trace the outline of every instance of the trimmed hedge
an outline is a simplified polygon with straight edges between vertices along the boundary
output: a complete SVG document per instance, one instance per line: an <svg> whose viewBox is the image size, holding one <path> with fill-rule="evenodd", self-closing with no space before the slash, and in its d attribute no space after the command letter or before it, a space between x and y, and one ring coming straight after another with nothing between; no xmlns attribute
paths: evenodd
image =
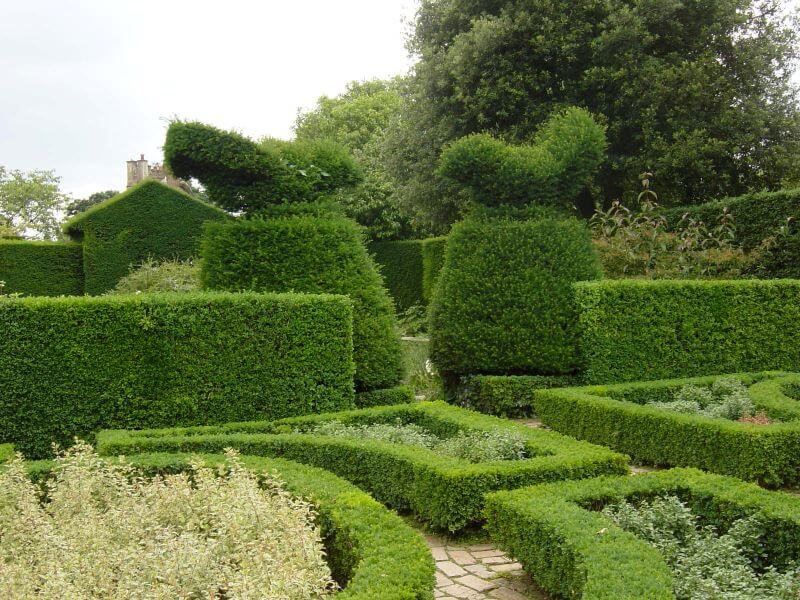
<svg viewBox="0 0 800 600"><path fill-rule="evenodd" d="M188 259L197 255L204 221L223 221L229 217L222 211L154 180L146 180L123 193L97 205L69 220L63 228L73 240L82 242L86 293L90 295L102 294L113 288L131 269L147 259Z"/></svg>
<svg viewBox="0 0 800 600"><path fill-rule="evenodd" d="M13 444L0 444L0 463L4 462L4 461L8 460L14 456L15 450Z"/></svg>
<svg viewBox="0 0 800 600"><path fill-rule="evenodd" d="M598 282L576 284L575 293L579 316L579 342L582 375L585 383L603 383L767 370L800 371L800 280L679 281L609 280Z"/></svg>
<svg viewBox="0 0 800 600"><path fill-rule="evenodd" d="M800 499L789 494L768 491L732 478L708 474L692 469L674 469L633 477L603 477L589 480L569 481L489 494L487 498L487 528L500 547L514 555L542 588L559 597L587 600L674 599L672 573L660 553L646 541L620 528L598 511L603 505L668 495L678 496L706 523L725 530L736 520L756 514L762 517L766 530L761 539L766 561L780 569L800 558Z"/></svg>
<svg viewBox="0 0 800 600"><path fill-rule="evenodd" d="M434 527L456 531L481 519L485 492L566 478L580 478L603 474L627 472L626 458L607 449L570 439L553 432L532 429L522 425L456 408L441 402L426 402L264 422L239 423L213 427L183 428L148 431L106 431L98 435L97 449L105 455L130 454L146 452L217 452L229 447L237 448L244 454L281 457L326 469L354 483L381 501L401 510L410 510ZM503 431L512 432L526 439L530 458L517 461L490 462L475 464L439 455L426 449L371 440L296 433L323 421L338 420L347 423L393 423L399 420L404 423L415 423L441 436L450 436L461 430Z"/></svg>
<svg viewBox="0 0 800 600"><path fill-rule="evenodd" d="M83 252L81 244L69 243L30 241L0 240L0 280L5 283L3 293L8 294L16 293L33 296L82 295L84 290L83 271Z"/></svg>
<svg viewBox="0 0 800 600"><path fill-rule="evenodd" d="M432 556L422 537L397 516L351 484L324 470L284 460L242 455L241 460L248 469L277 476L291 493L303 497L314 505L327 554L326 558L335 579L344 589L333 596L338 599L365 600L419 600L433 598L434 565ZM194 457L186 455L151 454L130 457L126 460L149 475L177 473L186 470ZM30 468L32 477L46 476L53 463L33 463ZM197 458L210 465L225 464L223 455L204 455Z"/></svg>
<svg viewBox="0 0 800 600"><path fill-rule="evenodd" d="M445 377L473 374L531 374L558 375L573 373L579 362L576 354L577 322L573 300L572 282L600 278L601 270L585 225L574 219L548 218L526 221L488 219L468 219L454 226L448 240L445 261L430 310L431 330L431 360Z"/></svg>
<svg viewBox="0 0 800 600"><path fill-rule="evenodd" d="M729 209L736 226L736 241L748 250L755 248L765 239L776 234L780 227L787 224L789 218L800 218L800 188L773 192L759 192L731 198L727 198L693 206L686 206L664 209L662 213L667 219L671 227L677 226L684 214L703 221L708 225L715 224L725 208Z"/></svg>
<svg viewBox="0 0 800 600"><path fill-rule="evenodd" d="M448 237L438 237L423 240L421 248L422 260L422 295L423 299L426 304L432 300L436 283L439 275L444 264L444 260Z"/></svg>
<svg viewBox="0 0 800 600"><path fill-rule="evenodd" d="M534 391L533 408L539 419L547 426L564 434L613 448L630 455L637 462L657 465L698 467L712 472L734 476L768 486L793 485L800 483L800 419L768 425L759 425L673 412L645 405L650 401L670 401L677 390L686 384L709 385L718 377L706 377ZM774 395L769 391L779 391L786 381L778 381L757 387L753 399L756 408L764 411L771 417L784 418L800 413L800 403L780 393ZM778 373L726 375L736 377L749 384L783 375Z"/></svg>
<svg viewBox="0 0 800 600"><path fill-rule="evenodd" d="M401 312L413 306L423 304L423 271L422 240L403 240L401 241L376 241L371 243L369 247L382 274L387 288L395 303L397 309Z"/></svg>
<svg viewBox="0 0 800 600"><path fill-rule="evenodd" d="M536 390L573 386L580 383L578 376L571 375L559 376L495 376L477 375L468 378L459 386L458 397L463 406L485 413L510 418L524 417L532 415L533 395Z"/></svg>
<svg viewBox="0 0 800 600"><path fill-rule="evenodd" d="M273 418L353 407L352 303L343 296L208 294L155 294L93 298L29 298L0 301L0 327L4 337L0 354L0 442L12 442L30 459L48 455L52 441L68 446L76 435L88 439L98 429L113 427L154 427L183 424L218 423L244 419Z"/></svg>
<svg viewBox="0 0 800 600"><path fill-rule="evenodd" d="M361 230L354 221L332 215L328 217L303 216L224 223L208 223L203 241L201 279L205 288L232 291L248 290L278 292L332 293L349 295L354 303L354 358L356 366L355 382L358 392L390 387L399 383L402 376L401 350L392 302L363 242Z"/></svg>
<svg viewBox="0 0 800 600"><path fill-rule="evenodd" d="M355 399L355 404L357 408L366 408L380 406L403 404L408 404L414 402L415 398L413 389L407 386L404 385L391 388L381 389L357 393Z"/></svg>

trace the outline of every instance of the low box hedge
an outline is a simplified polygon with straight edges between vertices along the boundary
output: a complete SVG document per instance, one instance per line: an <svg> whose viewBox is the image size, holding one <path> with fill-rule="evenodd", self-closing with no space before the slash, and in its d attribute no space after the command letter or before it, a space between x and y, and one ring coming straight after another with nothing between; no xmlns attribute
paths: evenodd
<svg viewBox="0 0 800 600"><path fill-rule="evenodd" d="M83 248L79 243L8 240L0 240L0 281L4 282L3 293L8 294L16 293L24 295L37 296L83 295L84 289L83 260Z"/></svg>
<svg viewBox="0 0 800 600"><path fill-rule="evenodd" d="M330 295L193 293L67 298L0 299L0 329L4 334L0 355L0 442L13 442L28 459L48 456L52 442L69 445L76 435L90 440L93 432L105 428L133 428L216 423L259 418L277 418L353 407L352 304L347 297Z"/></svg>
<svg viewBox="0 0 800 600"><path fill-rule="evenodd" d="M337 582L344 588L333 597L354 600L419 600L433 598L434 562L425 541L400 518L351 484L324 470L284 460L243 455L242 462L250 470L277 475L289 491L306 499L314 505L332 573ZM194 458L188 455L151 454L130 457L126 460L150 475L182 472ZM46 475L52 463L31 463L31 476L38 478ZM198 457L206 464L224 464L224 455L205 455Z"/></svg>
<svg viewBox="0 0 800 600"><path fill-rule="evenodd" d="M578 316L578 340L580 369L585 383L607 383L767 370L800 371L800 280L674 281L617 280L579 283L574 285Z"/></svg>
<svg viewBox="0 0 800 600"><path fill-rule="evenodd" d="M675 469L634 477L606 477L577 481L567 481L494 493L487 496L487 528L500 547L515 556L541 587L559 597L587 600L665 600L674 598L671 572L660 553L643 539L622 530L599 512L603 506L625 500L635 501L665 495L676 495L707 523L725 529L734 521L755 514L762 517L766 529L761 539L767 562L781 569L800 557L800 498L780 492L771 492L730 477L707 474L695 469Z"/></svg>
<svg viewBox="0 0 800 600"><path fill-rule="evenodd" d="M553 432L531 429L522 425L468 411L439 402L373 408L267 422L239 423L213 427L181 428L145 431L106 431L98 435L98 451L107 455L159 452L216 452L229 447L237 448L244 454L280 457L324 468L356 484L379 500L399 509L410 510L433 526L454 531L481 520L485 493L492 490L517 487L538 482L627 472L626 457L603 448L568 438ZM462 430L500 431L513 432L525 438L530 458L517 461L490 462L475 464L439 455L427 449L372 440L304 434L300 431L332 419L347 423L415 423L440 436L450 436Z"/></svg>
<svg viewBox="0 0 800 600"><path fill-rule="evenodd" d="M573 386L580 383L578 376L573 375L553 376L541 376L537 375L517 376L476 375L465 379L458 389L458 399L464 406L484 413L511 418L528 416L532 415L533 399L533 393L537 390Z"/></svg>
<svg viewBox="0 0 800 600"><path fill-rule="evenodd" d="M406 404L413 402L415 398L413 389L408 386L402 385L389 388L381 389L357 393L355 399L355 404L357 408L364 408L389 405Z"/></svg>
<svg viewBox="0 0 800 600"><path fill-rule="evenodd" d="M709 386L718 376L556 389L540 389L533 393L533 410L544 424L561 433L613 448L630 455L636 462L667 466L691 466L772 486L800 484L800 403L781 392L781 386L797 382L798 375L785 379L781 373L726 375L739 379L746 384L755 384L751 397L757 409L765 411L770 417L792 420L768 425L760 425L679 413L648 406L646 402L671 400L677 390L686 385Z"/></svg>

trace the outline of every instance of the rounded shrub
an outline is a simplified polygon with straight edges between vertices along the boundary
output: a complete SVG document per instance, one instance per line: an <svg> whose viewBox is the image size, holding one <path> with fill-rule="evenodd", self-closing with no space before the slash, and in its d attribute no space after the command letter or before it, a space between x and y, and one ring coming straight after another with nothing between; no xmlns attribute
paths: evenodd
<svg viewBox="0 0 800 600"><path fill-rule="evenodd" d="M571 286L574 282L600 278L601 270L586 227L576 219L551 217L528 221L514 221L509 219L471 218L455 226L448 240L444 266L438 281L430 311L431 329L431 357L438 370L446 375L489 374L568 374L577 368L577 318L573 303Z"/></svg>
<svg viewBox="0 0 800 600"><path fill-rule="evenodd" d="M392 302L374 263L368 254L359 226L349 219L330 214L326 216L304 215L280 217L267 220L247 220L223 224L209 224L202 243L201 281L204 288L234 291L248 290L282 292L328 293L348 295L354 302L354 358L356 366L355 387L360 391L391 387L399 383L402 375L401 351Z"/></svg>

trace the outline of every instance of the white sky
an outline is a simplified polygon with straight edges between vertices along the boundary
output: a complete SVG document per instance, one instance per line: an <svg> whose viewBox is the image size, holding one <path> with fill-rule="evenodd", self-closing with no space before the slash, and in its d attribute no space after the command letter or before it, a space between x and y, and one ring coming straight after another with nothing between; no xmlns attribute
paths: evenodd
<svg viewBox="0 0 800 600"><path fill-rule="evenodd" d="M417 0L217 0L0 0L0 165L21 169L54 169L62 178L62 189L79 198L104 189L125 189L125 161L142 153L152 162L160 160L167 119L173 116L202 121L254 137L269 135L289 138L298 107L311 107L319 95L341 93L349 81L391 76L405 72L411 64L404 47L405 18L413 16Z"/></svg>

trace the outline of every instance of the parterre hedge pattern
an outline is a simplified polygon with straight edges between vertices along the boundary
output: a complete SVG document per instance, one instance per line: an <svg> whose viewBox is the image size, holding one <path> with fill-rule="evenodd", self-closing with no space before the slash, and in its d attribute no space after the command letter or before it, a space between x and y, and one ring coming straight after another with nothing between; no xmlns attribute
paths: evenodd
<svg viewBox="0 0 800 600"><path fill-rule="evenodd" d="M585 225L576 220L553 218L522 221L503 219L470 219L455 225L448 239L445 261L430 309L431 335L431 360L444 375L492 374L531 374L556 375L573 373L578 364L576 345L578 333L572 286L573 282L600 278L601 270Z"/></svg>
<svg viewBox="0 0 800 600"><path fill-rule="evenodd" d="M800 280L672 281L615 280L575 284L575 294L578 310L579 348L582 377L586 383L605 383L767 370L799 371L800 364Z"/></svg>
<svg viewBox="0 0 800 600"><path fill-rule="evenodd" d="M153 180L146 180L123 193L97 205L76 216L63 226L73 240L82 242L86 293L90 295L102 294L113 288L119 280L146 259L187 259L197 256L204 221L224 221L229 217L221 210L200 201L184 193Z"/></svg>
<svg viewBox="0 0 800 600"><path fill-rule="evenodd" d="M242 455L242 464L252 471L268 473L283 481L287 490L306 499L314 505L332 573L343 589L333 596L338 599L359 600L427 600L433 597L434 575L433 559L422 537L400 518L351 484L324 470L284 460ZM128 457L126 461L150 475L183 472L194 458L188 455L151 454ZM31 463L31 476L38 478L46 476L49 463ZM224 464L224 455L203 455L198 458L208 465Z"/></svg>
<svg viewBox="0 0 800 600"><path fill-rule="evenodd" d="M280 457L324 468L350 481L392 507L411 511L434 527L455 531L481 520L485 492L547 481L627 472L626 457L601 447L574 440L553 432L532 429L519 424L457 408L440 402L425 402L273 421L231 424L215 427L179 428L149 431L105 431L98 435L98 450L105 455L131 454L153 452L217 452L232 446L244 454ZM513 432L526 439L530 458L517 461L490 462L475 464L438 455L426 449L371 440L303 434L296 432L326 420L336 420L346 423L417 423L440 436L452 435L461 430L496 430Z"/></svg>
<svg viewBox="0 0 800 600"><path fill-rule="evenodd" d="M83 258L82 245L75 243L32 241L0 240L0 281L6 282L2 293L8 294L15 293L34 296L82 295L84 291Z"/></svg>
<svg viewBox="0 0 800 600"><path fill-rule="evenodd" d="M731 475L768 486L793 485L800 483L800 420L793 420L767 425L759 425L673 412L645 405L650 401L670 401L677 390L687 384L708 386L718 377L706 377L571 388L540 390L534 392L533 409L542 423L561 433L613 448L630 455L636 462L667 466L692 466L716 473ZM785 381L780 373L726 375L741 379L745 384L758 383L752 398L757 409L765 411L771 417L785 418L800 415L800 403L784 394L783 386L797 380L797 375Z"/></svg>
<svg viewBox="0 0 800 600"><path fill-rule="evenodd" d="M605 505L628 500L634 501L657 496L676 495L707 523L724 529L739 519L758 513L765 524L766 533L761 540L768 562L779 568L800 559L800 498L780 492L770 492L730 477L707 474L695 469L674 469L633 477L603 477L578 481L568 481L494 493L487 496L487 527L495 541L519 560L540 586L559 597L587 600L665 600L674 598L671 572L657 550L642 539L622 530L598 511Z"/></svg>
<svg viewBox="0 0 800 600"><path fill-rule="evenodd" d="M11 442L30 459L49 455L51 441L70 446L75 435L90 440L94 431L107 427L150 427L212 423L261 418L274 418L353 407L352 302L343 296L275 295L206 293L66 298L29 298L0 300L0 329L4 332L0 353L0 442Z"/></svg>
<svg viewBox="0 0 800 600"><path fill-rule="evenodd" d="M354 221L331 215L326 217L302 216L208 224L203 238L201 280L205 288L232 291L248 290L278 292L330 293L349 295L354 303L354 358L356 366L356 389L362 391L391 387L398 384L402 376L401 349L397 331L393 304L363 242L361 229Z"/></svg>
<svg viewBox="0 0 800 600"><path fill-rule="evenodd" d="M379 266L389 292L395 302L397 310L401 312L412 306L423 304L423 271L422 240L402 240L400 241L375 241L370 244L369 248Z"/></svg>

